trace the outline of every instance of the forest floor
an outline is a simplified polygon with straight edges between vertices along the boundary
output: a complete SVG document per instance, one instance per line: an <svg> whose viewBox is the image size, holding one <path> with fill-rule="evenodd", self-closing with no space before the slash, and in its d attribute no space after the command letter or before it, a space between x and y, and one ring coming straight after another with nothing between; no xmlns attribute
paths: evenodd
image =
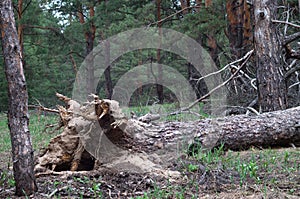
<svg viewBox="0 0 300 199"><path fill-rule="evenodd" d="M158 169L141 170L135 169L133 165L127 165L128 169L124 169L124 163L122 169L114 168L103 165L97 170L72 172L66 171L40 174L37 178L38 192L31 198L231 198L300 198L300 148L259 149L254 147L246 151L235 152L231 151L225 151L221 148L213 151L204 151L200 150L188 156L185 149L175 149L166 143L176 140L176 133L184 125L187 133L191 132L192 123L164 122L159 125L165 125L164 131L152 135L149 139L137 146L139 150L132 150L129 154L133 153L139 162L141 159L150 160L155 163ZM6 121L2 119L0 114L0 198L14 198L14 184L10 151L9 134L6 125ZM30 130L33 138L33 144L36 151L48 144L50 138L56 136L44 130L45 126L54 122L55 118L51 117L32 117Z"/></svg>

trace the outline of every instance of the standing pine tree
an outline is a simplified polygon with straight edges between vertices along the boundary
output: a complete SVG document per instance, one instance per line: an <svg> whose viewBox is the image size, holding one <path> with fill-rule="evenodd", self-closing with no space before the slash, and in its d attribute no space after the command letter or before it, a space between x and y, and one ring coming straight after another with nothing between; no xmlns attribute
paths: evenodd
<svg viewBox="0 0 300 199"><path fill-rule="evenodd" d="M255 0L254 3L255 30L254 31L255 48L256 56L257 75L258 91L258 100L260 111L265 112L286 109L287 105L287 92L286 83L284 77L284 73L283 66L281 62L280 54L282 46L280 37L276 28L272 21L274 19L276 19L277 5L277 1L273 1L269 0L263 1Z"/></svg>
<svg viewBox="0 0 300 199"><path fill-rule="evenodd" d="M6 76L8 84L9 107L8 116L8 124L10 132L12 147L12 152L14 176L16 184L16 195L20 196L23 195L30 195L37 190L33 168L33 152L28 124L29 124L28 107L28 97L22 61L22 59L18 36L15 25L14 13L13 12L11 0L3 0L0 4L0 19L1 23L2 45Z"/></svg>

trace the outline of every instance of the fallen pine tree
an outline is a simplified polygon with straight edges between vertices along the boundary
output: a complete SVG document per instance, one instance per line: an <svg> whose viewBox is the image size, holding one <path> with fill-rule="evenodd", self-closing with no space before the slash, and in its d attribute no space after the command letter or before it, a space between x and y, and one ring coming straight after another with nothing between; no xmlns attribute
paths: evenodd
<svg viewBox="0 0 300 199"><path fill-rule="evenodd" d="M203 147L208 148L218 147L222 144L224 144L225 149L238 150L244 150L253 146L260 147L275 147L296 146L300 146L300 107L296 107L285 110L265 113L253 116L241 115L230 116L222 118L201 120L197 124L193 145L196 146L200 143Z"/></svg>
<svg viewBox="0 0 300 199"><path fill-rule="evenodd" d="M60 114L62 133L51 139L49 145L37 159L37 163L35 167L35 172L42 172L46 170L58 171L69 170L73 171L80 170L91 170L109 162L114 162L114 166L118 165L123 168L133 169L144 172L158 171L164 171L164 169L159 169L162 160L153 160L153 156L142 155L149 152L145 149L150 149L151 151L160 150L160 154L165 154L170 153L171 146L178 150L178 143L185 143L187 147L187 140L190 140L190 149L194 149L200 147L210 149L217 147L223 144L225 149L240 150L246 149L252 146L264 147L300 145L300 106L282 111L266 113L255 116L239 115L213 119L210 118L191 122L160 122L155 125L151 125L151 121L160 118L156 115L132 119L127 119L123 114L117 102L113 100L100 100L97 95L93 95L93 100L81 105L78 102L60 94L56 94L58 98L66 103L66 107L58 106L58 110L50 110ZM174 153L167 156L175 159Z"/></svg>

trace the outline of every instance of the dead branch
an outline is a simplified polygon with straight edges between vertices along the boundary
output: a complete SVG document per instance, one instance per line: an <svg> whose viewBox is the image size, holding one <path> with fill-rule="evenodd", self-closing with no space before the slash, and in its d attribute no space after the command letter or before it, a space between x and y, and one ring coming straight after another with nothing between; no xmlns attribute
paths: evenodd
<svg viewBox="0 0 300 199"><path fill-rule="evenodd" d="M289 77L295 72L299 70L300 70L300 65L296 65L298 66L293 67L288 71L287 71L285 75L285 79L287 79Z"/></svg>
<svg viewBox="0 0 300 199"><path fill-rule="evenodd" d="M286 36L285 37L282 45L285 46L290 43L298 39L299 37L300 39L300 32L299 32Z"/></svg>
<svg viewBox="0 0 300 199"><path fill-rule="evenodd" d="M142 116L138 118L138 122L139 121L146 123L150 123L152 121L158 120L160 119L160 115L158 114L153 114L149 113L147 114Z"/></svg>
<svg viewBox="0 0 300 199"><path fill-rule="evenodd" d="M240 71L245 65L250 58L253 52L253 50L252 50L243 57L244 59L244 61L238 69L225 81L221 84L217 86L211 90L206 94L195 101L187 107L181 108L180 110L167 114L170 115L176 115L188 110L192 108L197 104L207 98L214 92L220 88L224 86L232 80Z"/></svg>
<svg viewBox="0 0 300 199"><path fill-rule="evenodd" d="M59 29L52 27L43 26L39 26L27 24L23 24L24 28L33 28L37 29L50 30L56 33L57 34L61 34L61 31Z"/></svg>
<svg viewBox="0 0 300 199"><path fill-rule="evenodd" d="M63 186L65 187L57 188L52 192L52 193L47 196L47 198L52 198L57 192L62 191L69 188L69 186Z"/></svg>
<svg viewBox="0 0 300 199"><path fill-rule="evenodd" d="M245 54L245 56L228 64L221 69L212 73L206 75L202 77L197 80L197 84L203 79L204 79L213 75L215 75L219 73L220 73L225 70L229 67L233 66L238 63L244 61L247 57L252 55L254 51L253 49L251 50ZM243 73L245 72L241 71L242 74L245 74ZM236 66L235 69L237 69Z"/></svg>
<svg viewBox="0 0 300 199"><path fill-rule="evenodd" d="M63 124L64 123L60 122L57 124L49 124L45 125L45 127L43 131L43 133L45 133L52 134L62 128L60 127L63 127ZM50 128L54 128L53 130L49 130L47 133L47 129L52 129Z"/></svg>
<svg viewBox="0 0 300 199"><path fill-rule="evenodd" d="M50 112L59 114L59 110L55 109L53 109L47 108L41 105L28 105L28 108L38 109L40 111Z"/></svg>
<svg viewBox="0 0 300 199"><path fill-rule="evenodd" d="M273 23L277 23L286 24L296 28L300 28L300 25L295 24L287 21L273 20L272 21Z"/></svg>
<svg viewBox="0 0 300 199"><path fill-rule="evenodd" d="M201 6L191 6L184 8L166 17L160 20L149 24L148 27L153 26L151 25L155 25L161 23L166 20L178 14L179 14L184 11L188 9L197 8L201 8Z"/></svg>

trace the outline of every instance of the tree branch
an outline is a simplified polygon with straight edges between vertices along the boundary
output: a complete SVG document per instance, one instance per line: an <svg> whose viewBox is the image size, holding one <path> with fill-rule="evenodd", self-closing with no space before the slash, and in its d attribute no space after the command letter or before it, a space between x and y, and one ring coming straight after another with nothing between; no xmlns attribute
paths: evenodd
<svg viewBox="0 0 300 199"><path fill-rule="evenodd" d="M202 77L197 80L197 84L203 79L219 73L223 71L229 67L244 60L254 52L254 50L249 51L244 57L243 57L228 64L221 69L212 73L206 75Z"/></svg>
<svg viewBox="0 0 300 199"><path fill-rule="evenodd" d="M206 94L195 101L187 107L181 108L180 110L167 114L170 115L176 115L188 110L192 108L197 104L207 98L214 92L223 86L224 86L229 82L237 75L247 62L250 58L253 52L252 50L252 53L250 53L251 51L248 53L243 57L244 61L236 71L225 81L221 84L217 86L211 90Z"/></svg>
<svg viewBox="0 0 300 199"><path fill-rule="evenodd" d="M30 0L26 5L24 9L21 11L21 15L24 13L32 2L32 0Z"/></svg>
<svg viewBox="0 0 300 199"><path fill-rule="evenodd" d="M272 20L273 23L280 23L289 25L296 28L300 28L300 25L294 24L290 22L277 20Z"/></svg>
<svg viewBox="0 0 300 199"><path fill-rule="evenodd" d="M299 70L300 70L300 65L298 65L292 68L288 71L287 71L285 75L285 79L292 75L293 73Z"/></svg>
<svg viewBox="0 0 300 199"><path fill-rule="evenodd" d="M28 108L38 109L38 110L47 112L58 113L59 114L60 113L59 110L47 108L41 105L28 105Z"/></svg>
<svg viewBox="0 0 300 199"><path fill-rule="evenodd" d="M184 8L166 17L160 20L149 24L148 27L152 26L150 25L155 25L161 23L166 20L184 11L188 9L195 8L199 8L202 6L191 6Z"/></svg>
<svg viewBox="0 0 300 199"><path fill-rule="evenodd" d="M43 26L31 25L27 24L23 24L24 28L33 28L46 30L50 30L56 33L61 34L60 30L56 28L52 27Z"/></svg>
<svg viewBox="0 0 300 199"><path fill-rule="evenodd" d="M284 46L296 40L296 39L300 38L300 32L298 32L291 35L287 36L286 35L283 42L283 46Z"/></svg>

